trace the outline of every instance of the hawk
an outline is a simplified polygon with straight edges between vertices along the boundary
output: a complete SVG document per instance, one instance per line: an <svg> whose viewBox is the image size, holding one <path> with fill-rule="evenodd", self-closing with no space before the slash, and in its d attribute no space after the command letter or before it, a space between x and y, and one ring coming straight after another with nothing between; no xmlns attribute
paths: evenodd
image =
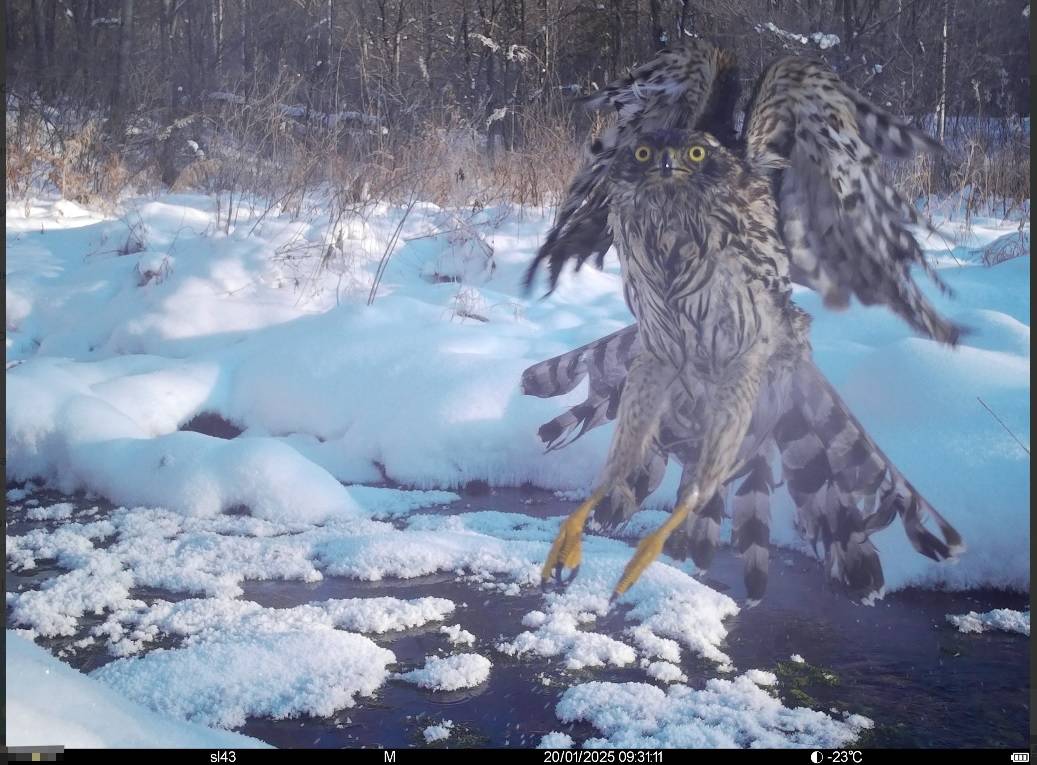
<svg viewBox="0 0 1037 765"><path fill-rule="evenodd" d="M547 265L550 292L568 261L578 266L616 246L622 270L624 296L638 324L525 371L524 392L540 396L560 395L590 375L589 399L539 429L551 449L610 419L618 420L603 473L591 496L565 520L542 568L543 582L579 568L581 534L592 510L607 526L629 519L660 480L669 454L684 466L674 511L660 528L642 540L615 588L613 598L625 592L658 555L673 532L682 528L685 547L700 566L708 565L717 544L725 485L742 479L732 503L732 542L744 559L748 596L758 601L766 587L772 454L780 453L783 476L797 508L797 525L808 540L822 544L827 572L865 600L883 592L880 559L869 537L899 514L914 548L939 561L965 550L959 533L926 502L873 442L811 360L808 315L792 302L792 281L817 289L827 307L846 307L852 294L865 304L885 303L922 335L953 346L963 330L937 313L911 276L911 265L922 267L939 284L907 226L924 223L916 211L881 175L880 160L940 150L935 141L866 100L820 60L792 56L775 61L759 79L740 135L733 127L738 78L732 57L702 39L661 51L654 59L584 99L588 107L615 111L616 124L590 143L590 158L572 182L553 226L525 277L528 289L542 263ZM935 522L942 540L923 525L927 516Z"/></svg>

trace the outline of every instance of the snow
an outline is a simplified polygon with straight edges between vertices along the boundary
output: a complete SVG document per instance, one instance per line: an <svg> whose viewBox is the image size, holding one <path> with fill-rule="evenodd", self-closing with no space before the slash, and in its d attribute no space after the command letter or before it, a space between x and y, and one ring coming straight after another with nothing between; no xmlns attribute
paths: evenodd
<svg viewBox="0 0 1037 765"><path fill-rule="evenodd" d="M542 737L537 748L540 749L571 749L574 744L573 739L567 734L563 732L552 731Z"/></svg>
<svg viewBox="0 0 1037 765"><path fill-rule="evenodd" d="M777 683L777 677L772 673L756 669L752 669L745 672L745 677L757 685L763 687L772 686Z"/></svg>
<svg viewBox="0 0 1037 765"><path fill-rule="evenodd" d="M350 496L372 517L380 519L404 516L416 510L438 505L447 505L460 500L460 496L454 492L440 491L406 491L357 485L349 487Z"/></svg>
<svg viewBox="0 0 1037 765"><path fill-rule="evenodd" d="M446 635L449 642L455 645L474 645L476 640L475 635L468 631L463 629L459 623L454 625L440 627L440 632Z"/></svg>
<svg viewBox="0 0 1037 765"><path fill-rule="evenodd" d="M657 661L649 664L646 670L649 676L664 683L686 683L688 679L677 665L663 661Z"/></svg>
<svg viewBox="0 0 1037 765"><path fill-rule="evenodd" d="M539 586L540 567L562 519L483 510L452 490L477 480L495 487L530 483L571 501L586 497L605 459L613 428L598 428L562 451L544 454L537 427L584 398L584 385L553 401L522 396L518 382L525 367L629 325L614 254L603 271L567 272L549 299L523 296L519 279L550 225L552 210L489 208L473 214L418 203L410 213L384 205L336 222L325 207L301 218L245 203L234 227L221 225L211 197L169 194L127 201L124 216L112 220L68 201L34 200L7 208L7 359L6 450L9 500L35 528L6 537L8 567L28 573L53 560L60 570L36 588L7 594L11 625L27 637L75 636L72 653L96 643L117 659L95 677L167 718L231 727L250 716L283 717L346 708L396 675L438 690L476 686L488 677L491 659L475 654L428 658L425 667L404 673L368 636L425 627L440 635L438 646L474 646L464 606L442 598L346 598L273 609L242 598L246 581L319 582L330 576L372 581L447 575L494 598L512 598ZM986 268L982 254L1011 236L1028 253L1028 224L974 215L967 227L951 205L937 206L939 235L920 240L955 296L924 287L942 312L974 329L955 350L919 339L882 306L828 312L808 289L795 298L812 316L815 360L883 450L965 537L969 549L957 566L938 565L913 551L898 520L873 538L882 555L887 591L912 586L952 589L1029 587L1029 268L1029 254ZM589 745L644 741L764 746L777 742L829 747L850 741L863 724L784 708L766 692L767 674L751 670L698 692L687 689L680 665L684 650L735 673L723 646L738 603L694 578L694 565L661 556L620 600L621 629L595 630L632 548L622 540L590 534L584 540L581 573L566 591L550 591L485 650L570 670L633 668L669 688L630 683L608 688L620 706L641 698L654 722L642 730L580 685L567 691L559 710L590 721L603 735ZM680 469L671 465L662 484L622 533L631 540L658 526L676 490ZM42 487L99 494L116 508L83 511L30 496ZM776 492L771 537L779 545L802 549L786 494ZM222 418L241 434L227 439L182 428L203 413ZM364 305L379 261L401 221L400 235L372 306ZM212 666L226 667L231 689L217 695ZM138 599L140 587L176 594L177 600Z"/></svg>
<svg viewBox="0 0 1037 765"><path fill-rule="evenodd" d="M526 483L582 497L595 479L607 450L612 427L598 428L563 451L544 454L536 427L583 398L581 388L554 401L522 396L517 383L524 367L628 324L614 255L604 269L564 275L557 291L543 302L521 295L519 277L546 230L551 212L490 207L475 215L418 204L408 215L373 306L363 306L378 261L404 213L388 206L332 227L328 216L302 220L244 207L229 234L216 225L213 200L195 194L128 201L123 219L108 220L70 202L39 200L7 208L7 327L7 451L9 480L39 479L66 491L87 489L126 506L152 506L202 518L244 506L256 519L317 524L349 518L398 518L420 507L458 501L448 490L478 478L494 486ZM1018 223L974 216L968 229L953 211L935 221L942 236L923 239L956 297L925 287L941 310L975 329L957 351L917 338L885 308L856 305L841 313L824 310L815 294L801 289L796 298L815 318L812 334L816 360L869 431L910 480L964 535L970 549L957 567L936 565L912 551L898 522L873 537L883 556L888 591L908 586L1029 588L1028 457L1013 437L1029 444L1029 256L986 267L978 264L984 247L1019 230ZM245 431L231 440L178 429L200 413L217 414ZM778 543L799 547L784 494L779 491L773 532ZM321 248L333 230L343 232L329 266L286 255ZM395 496L357 484L386 479L439 493ZM662 486L645 504L659 510L672 500L679 474L672 465ZM463 290L489 321L459 320L458 300ZM140 285L140 275L169 256L165 278ZM367 560L370 574L400 575L393 564ZM477 283L428 282L441 269ZM117 254L130 236L143 240L140 253ZM1005 423L1011 437L977 398ZM341 573L367 575L345 564Z"/></svg>
<svg viewBox="0 0 1037 765"><path fill-rule="evenodd" d="M437 691L451 691L475 687L488 679L491 666L490 660L478 654L458 654L453 656L443 657L430 656L426 658L424 666L420 669L397 674L396 678L415 684L421 687Z"/></svg>
<svg viewBox="0 0 1037 765"><path fill-rule="evenodd" d="M993 630L998 630L1030 636L1030 616L1029 611L1023 612L1007 609L996 609L982 614L973 611L962 615L947 615L947 621L956 627L961 633L980 633Z"/></svg>
<svg viewBox="0 0 1037 765"><path fill-rule="evenodd" d="M189 599L173 602L159 600L146 607L136 602L116 611L101 625L94 629L94 635L108 638L109 651L117 657L136 653L161 636L184 636L188 645L218 633L235 632L279 632L287 629L334 628L372 634L415 628L441 619L455 608L451 601L439 598L423 598L407 601L389 597L327 600L284 609L264 608L254 602L222 598Z"/></svg>
<svg viewBox="0 0 1037 765"><path fill-rule="evenodd" d="M46 507L34 507L27 510L26 514L26 518L30 520L62 520L71 518L74 506L70 503L59 503Z"/></svg>
<svg viewBox="0 0 1037 765"><path fill-rule="evenodd" d="M16 489L11 489L6 492L6 500L11 503L23 501L30 493L27 489L15 488Z"/></svg>
<svg viewBox="0 0 1037 765"><path fill-rule="evenodd" d="M406 629L421 626L431 621L441 620L454 611L454 602L441 598L431 597L405 601L390 597L381 598L337 600L327 602L326 607L331 617L338 626L361 632L383 633L392 630Z"/></svg>
<svg viewBox="0 0 1037 765"><path fill-rule="evenodd" d="M837 46L841 41L837 35L823 32L814 32L809 35L803 35L787 31L779 27L772 22L764 24L755 26L757 32L769 31L784 41L805 46L812 42L822 51Z"/></svg>
<svg viewBox="0 0 1037 765"><path fill-rule="evenodd" d="M177 650L155 649L141 657L117 659L90 674L122 695L172 718L213 726L229 728L243 725L248 717L290 718L305 714L322 717L355 705L357 696L371 696L387 678L386 665L396 662L394 654L360 635L327 628L260 632L224 630Z"/></svg>
<svg viewBox="0 0 1037 765"><path fill-rule="evenodd" d="M449 738L453 725L453 721L445 719L442 723L426 727L423 731L423 735L426 743L431 743Z"/></svg>
<svg viewBox="0 0 1037 765"><path fill-rule="evenodd" d="M75 671L13 631L6 632L6 742L8 746L61 745L67 748L170 748L227 749L267 747L262 741L235 733L208 728L165 717L121 696L95 679Z"/></svg>
<svg viewBox="0 0 1037 765"><path fill-rule="evenodd" d="M836 748L853 742L861 732L874 724L866 718L855 715L840 719L806 708L787 708L758 684L768 673L757 672L754 677L746 673L731 680L712 678L701 691L682 685L671 685L666 691L649 684L591 682L574 686L565 692L557 706L558 718L565 722L586 721L595 727L602 736L586 740L583 745L590 748Z"/></svg>

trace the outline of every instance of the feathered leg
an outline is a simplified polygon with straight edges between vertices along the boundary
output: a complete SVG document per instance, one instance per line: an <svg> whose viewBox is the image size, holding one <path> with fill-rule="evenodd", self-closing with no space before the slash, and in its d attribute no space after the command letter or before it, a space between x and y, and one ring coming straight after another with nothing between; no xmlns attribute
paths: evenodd
<svg viewBox="0 0 1037 765"><path fill-rule="evenodd" d="M598 505L594 513L594 518L604 529L614 529L629 520L640 508L645 499L658 487L664 477L667 463L667 456L655 449L650 447L644 464L633 472L627 481L621 483Z"/></svg>
<svg viewBox="0 0 1037 765"><path fill-rule="evenodd" d="M700 456L695 468L695 477L685 487L670 518L657 530L643 539L624 571L613 593L613 599L622 594L634 584L648 565L657 558L669 536L707 501L713 497L726 479L730 477L736 466L739 450L748 429L760 386L760 376L763 366L757 360L744 357L725 371L726 381L703 389L708 401L704 434Z"/></svg>
<svg viewBox="0 0 1037 765"><path fill-rule="evenodd" d="M568 581L575 577L581 558L581 538L588 516L595 506L619 486L626 485L631 475L643 465L646 453L656 433L668 399L668 389L677 375L672 367L648 353L642 353L634 362L629 371L625 395L621 396L617 425L602 479L590 498L583 503L563 522L559 533L545 561L542 571L542 582L546 584L553 571L557 582L562 583L562 574L567 569L572 571Z"/></svg>

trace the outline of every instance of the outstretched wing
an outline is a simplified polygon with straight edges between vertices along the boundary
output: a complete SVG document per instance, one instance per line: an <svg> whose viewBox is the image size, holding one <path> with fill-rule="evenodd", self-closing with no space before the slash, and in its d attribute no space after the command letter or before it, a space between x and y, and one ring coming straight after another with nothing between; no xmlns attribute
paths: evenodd
<svg viewBox="0 0 1037 765"><path fill-rule="evenodd" d="M819 291L828 307L846 307L852 294L865 304L885 303L915 329L941 342L955 344L962 329L938 314L910 275L911 265L920 265L940 284L907 226L926 224L913 206L880 173L880 157L905 159L919 152L939 151L941 147L926 135L880 109L844 83L825 63L812 59L792 57L776 61L761 77L746 126L746 159L763 171L774 171L781 231L791 256L791 278Z"/></svg>
<svg viewBox="0 0 1037 765"><path fill-rule="evenodd" d="M587 161L571 183L551 230L526 274L525 287L529 289L539 267L547 262L550 293L554 289L564 264L572 259L579 268L588 258L594 257L599 265L613 240L608 224L609 191L606 181L609 169L618 149L642 131L682 127L706 128L722 141L734 133L733 112L738 93L738 83L732 58L704 40L691 40L659 52L656 57L619 79L581 100L590 109L615 111L617 123L591 142Z"/></svg>

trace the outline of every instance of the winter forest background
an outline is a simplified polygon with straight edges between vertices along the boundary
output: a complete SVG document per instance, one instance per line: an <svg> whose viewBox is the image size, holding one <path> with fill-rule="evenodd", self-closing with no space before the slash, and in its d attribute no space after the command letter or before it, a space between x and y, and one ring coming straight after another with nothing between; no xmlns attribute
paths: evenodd
<svg viewBox="0 0 1037 765"><path fill-rule="evenodd" d="M950 139L953 150L945 162L901 168L901 182L913 192L946 192L967 186L1014 200L1027 196L1029 153L1018 124L1029 115L1029 4L1020 0L487 0L6 0L7 97L19 106L17 124L8 126L7 192L31 186L39 158L53 161L54 182L70 197L112 197L129 185L154 184L292 195L315 183L330 181L355 198L400 198L412 193L431 202L541 202L560 191L579 157L578 141L593 125L570 105L572 96L610 79L683 34L706 36L736 53L741 68L744 100L765 64L782 54L805 53L823 57L841 76L872 99Z"/></svg>
<svg viewBox="0 0 1037 765"><path fill-rule="evenodd" d="M1030 3L1019 0L5 0L5 318L6 744L78 747L615 747L1000 748L1023 752L1030 742ZM609 450L611 423L547 453L537 428L585 399L587 382L553 399L522 394L523 370L632 324L614 250L599 269L564 270L552 295L521 287L589 137L606 123L573 101L688 34L710 38L738 57L743 106L764 66L783 54L819 56L869 98L943 141L947 152L883 167L933 225L912 231L948 293L917 269L914 277L941 314L971 330L954 349L919 336L883 305L827 310L817 292L796 286L792 299L811 315L812 358L865 429L914 487L961 533L969 548L953 566L918 555L899 520L870 536L881 556L886 596L863 605L832 585L781 484L771 497L768 594L751 606L726 518L711 567L664 553L615 604L608 598L637 541L669 517L681 474L676 463L626 526L585 535L581 571L567 589L541 590L541 568L563 517L590 493Z"/></svg>

